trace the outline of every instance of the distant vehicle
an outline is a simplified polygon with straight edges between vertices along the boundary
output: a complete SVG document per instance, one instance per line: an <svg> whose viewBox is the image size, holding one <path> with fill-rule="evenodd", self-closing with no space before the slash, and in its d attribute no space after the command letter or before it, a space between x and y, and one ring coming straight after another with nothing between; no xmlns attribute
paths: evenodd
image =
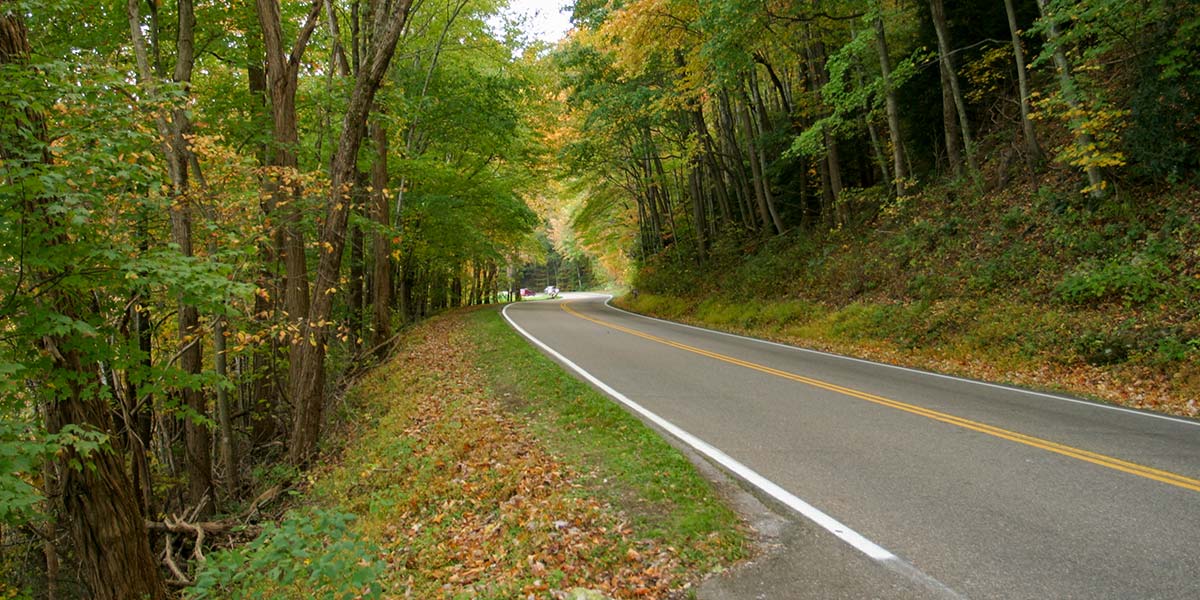
<svg viewBox="0 0 1200 600"><path fill-rule="evenodd" d="M549 298L553 299L559 297L559 289L554 286L547 286L544 291L545 294L549 296Z"/></svg>
<svg viewBox="0 0 1200 600"><path fill-rule="evenodd" d="M533 291L533 290L526 288L521 288L520 291L520 295L523 297L527 297L535 295Z"/></svg>

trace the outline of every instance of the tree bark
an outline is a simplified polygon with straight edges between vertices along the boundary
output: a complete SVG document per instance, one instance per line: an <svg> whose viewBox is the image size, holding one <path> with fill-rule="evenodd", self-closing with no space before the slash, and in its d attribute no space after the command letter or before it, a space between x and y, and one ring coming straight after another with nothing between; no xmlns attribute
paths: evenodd
<svg viewBox="0 0 1200 600"><path fill-rule="evenodd" d="M822 220L828 225L837 225L841 223L842 208L840 206L842 187L840 156L836 142L830 134L827 128L822 128L823 141L826 152L820 170L823 192ZM826 66L826 54L824 44L819 40L813 40L807 27L805 31L807 65L809 72L810 88L817 97L819 102L823 102L820 89L829 81ZM828 110L821 106L822 116Z"/></svg>
<svg viewBox="0 0 1200 600"><path fill-rule="evenodd" d="M745 170L745 160L738 143L736 130L738 119L735 115L728 92L724 89L719 93L722 137L727 152L731 155L735 168L730 169L731 174L735 181L736 185L735 189L739 198L739 214L743 226L753 230L758 230L754 217L753 194Z"/></svg>
<svg viewBox="0 0 1200 600"><path fill-rule="evenodd" d="M749 112L749 106L743 106L740 115L742 123L743 134L746 139L748 157L751 169L751 178L754 189L760 225L764 228L773 228L773 222L767 205L763 188L763 174L759 160L759 155Z"/></svg>
<svg viewBox="0 0 1200 600"><path fill-rule="evenodd" d="M754 117L753 122L758 138L757 150L765 201L772 224L777 234L781 234L785 229L775 205L774 197L766 171L767 164L765 151L762 141L766 138L767 120L767 111L760 92L756 72L752 70L749 78L750 90L753 95L753 103L751 113Z"/></svg>
<svg viewBox="0 0 1200 600"><path fill-rule="evenodd" d="M386 192L389 180L388 167L388 142L387 129L384 123L377 119L371 124L370 135L375 147L375 158L371 172L370 217L375 226L372 235L372 284L373 336L371 346L376 348L377 358L384 359L389 349L384 345L391 337L391 315L390 311L392 270L391 241L388 232L391 224L388 199Z"/></svg>
<svg viewBox="0 0 1200 600"><path fill-rule="evenodd" d="M896 92L890 78L891 74L890 59L882 17L875 17L874 24L876 42L881 68L881 72L885 96L885 102L893 168L893 172L895 177L894 188L898 197L904 197L907 192L906 185L908 174L905 166Z"/></svg>
<svg viewBox="0 0 1200 600"><path fill-rule="evenodd" d="M298 330L303 331L310 304L309 284L300 210L301 189L295 177L299 163L296 149L299 143L295 98L301 61L312 33L319 21L323 0L314 0L289 53L284 46L279 0L256 0L256 12L262 29L267 65L267 94L272 115L273 141L267 160L270 174L264 181L264 189L268 194L263 206L267 215L275 224L277 237L284 264L284 308L287 318ZM296 356L306 352L308 340L302 335L294 334L289 341L289 390L293 382L307 376L320 379L323 375L303 372L304 365ZM293 393L291 399L294 405L299 401Z"/></svg>
<svg viewBox="0 0 1200 600"><path fill-rule="evenodd" d="M171 237L184 257L193 257L190 166L199 164L189 160L191 152L186 136L192 126L184 109L178 108L169 118L159 115L156 120L171 182L172 204L170 209ZM185 439L185 452L188 502L199 510L199 516L210 516L215 506L209 430L200 419L208 417L207 402L202 388L189 386L180 391L184 405L191 414L182 416ZM198 312L196 308L181 301L177 315L181 370L191 377L199 376L203 369L202 346ZM176 83L189 84L194 64L194 37L195 23L194 8L191 0L178 0L177 54L173 78ZM145 41L142 35L138 0L128 0L127 10L140 81L153 94L157 89L156 76L149 63Z"/></svg>
<svg viewBox="0 0 1200 600"><path fill-rule="evenodd" d="M939 73L941 81L943 118L943 129L947 155L947 159L951 172L955 178L961 178L963 174L963 159L961 143L960 127L945 64L939 60Z"/></svg>

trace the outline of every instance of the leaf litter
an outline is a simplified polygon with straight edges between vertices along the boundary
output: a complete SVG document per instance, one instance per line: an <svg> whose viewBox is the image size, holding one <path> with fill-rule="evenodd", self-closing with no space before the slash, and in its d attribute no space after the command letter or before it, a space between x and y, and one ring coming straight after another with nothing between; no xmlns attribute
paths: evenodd
<svg viewBox="0 0 1200 600"><path fill-rule="evenodd" d="M347 447L339 462L323 467L309 496L360 515L355 527L378 547L378 557L388 564L382 579L385 598L595 598L671 598L685 596L696 578L695 567L676 548L633 526L637 519L586 490L586 477L545 449L526 426L503 408L501 399L488 394L481 369L472 363L465 316L458 312L417 326L396 356L364 378L350 393L357 419L344 434Z"/></svg>

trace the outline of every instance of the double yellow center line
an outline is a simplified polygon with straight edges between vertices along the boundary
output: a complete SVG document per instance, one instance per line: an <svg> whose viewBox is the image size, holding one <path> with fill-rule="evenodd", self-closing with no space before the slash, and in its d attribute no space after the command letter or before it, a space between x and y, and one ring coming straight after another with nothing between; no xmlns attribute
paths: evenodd
<svg viewBox="0 0 1200 600"><path fill-rule="evenodd" d="M570 302L565 302L560 305L567 313L590 322L661 344L724 362L906 412L1058 454L1185 489L1200 492L1200 480L1169 472L1001 428L919 406L910 404L792 373L684 344L625 327L582 314L570 306Z"/></svg>

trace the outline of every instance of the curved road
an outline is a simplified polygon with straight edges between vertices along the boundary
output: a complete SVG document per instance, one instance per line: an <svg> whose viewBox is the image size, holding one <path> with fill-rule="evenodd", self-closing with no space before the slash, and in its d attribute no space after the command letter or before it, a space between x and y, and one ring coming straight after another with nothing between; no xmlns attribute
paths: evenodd
<svg viewBox="0 0 1200 600"><path fill-rule="evenodd" d="M632 409L861 552L858 558L881 564L921 584L919 596L987 598L1200 598L1200 422L1147 413L851 359L713 332L626 313L607 306L603 295L573 294L559 301L512 304L504 313L522 333Z"/></svg>

